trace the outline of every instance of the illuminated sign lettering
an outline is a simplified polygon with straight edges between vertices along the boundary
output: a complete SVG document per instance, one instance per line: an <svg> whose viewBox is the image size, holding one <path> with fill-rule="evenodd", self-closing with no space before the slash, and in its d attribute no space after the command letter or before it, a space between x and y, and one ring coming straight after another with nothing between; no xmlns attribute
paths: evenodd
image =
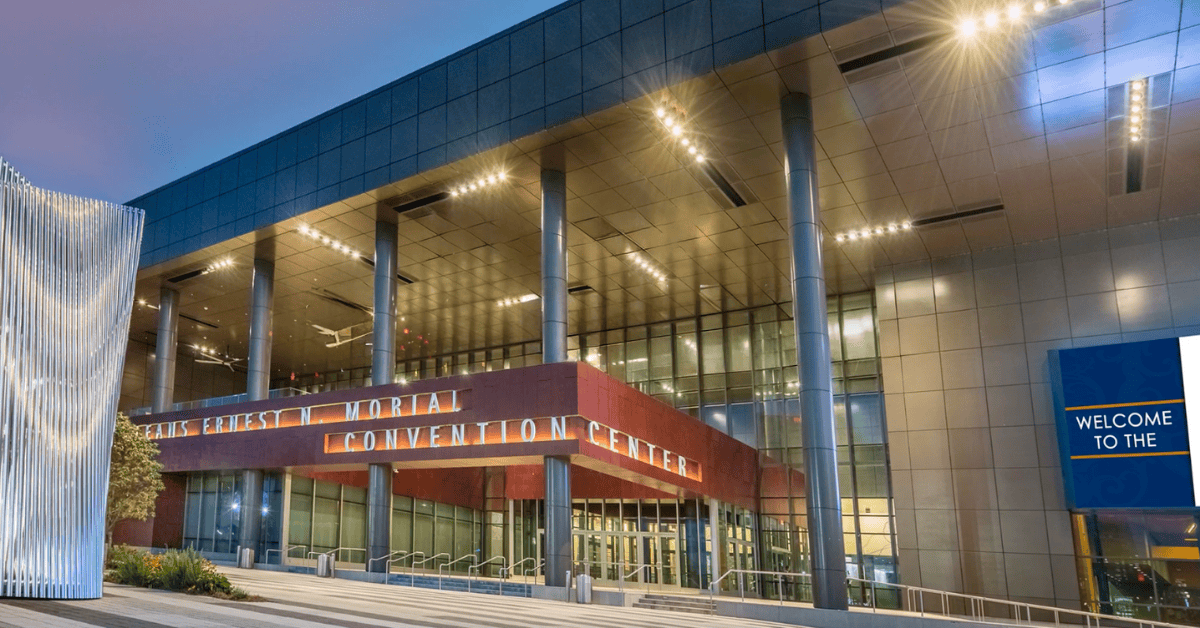
<svg viewBox="0 0 1200 628"><path fill-rule="evenodd" d="M151 440L246 432L312 425L458 412L462 409L466 391L453 390L429 393L421 393L363 400L305 406L276 410L222 415L148 424L139 426Z"/></svg>
<svg viewBox="0 0 1200 628"><path fill-rule="evenodd" d="M324 443L324 453L334 454L433 449L573 440L581 440L674 474L697 481L702 479L700 465L682 455L580 416L563 416L518 419L369 430L327 434Z"/></svg>

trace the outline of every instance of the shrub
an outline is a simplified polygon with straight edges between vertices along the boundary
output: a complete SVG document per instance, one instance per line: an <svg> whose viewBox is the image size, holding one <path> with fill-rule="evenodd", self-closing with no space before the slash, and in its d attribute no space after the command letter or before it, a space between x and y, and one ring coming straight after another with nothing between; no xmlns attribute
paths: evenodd
<svg viewBox="0 0 1200 628"><path fill-rule="evenodd" d="M106 568L111 569L115 569L120 564L130 559L139 552L127 545L122 544L120 545L113 545L109 548L107 556Z"/></svg>
<svg viewBox="0 0 1200 628"><path fill-rule="evenodd" d="M161 554L150 554L125 548L114 548L110 555L111 571L109 577L110 581L133 586L156 588L193 594L205 594L233 600L247 600L256 599L243 590L233 587L227 577L217 571L215 565L202 557L194 549L170 550Z"/></svg>

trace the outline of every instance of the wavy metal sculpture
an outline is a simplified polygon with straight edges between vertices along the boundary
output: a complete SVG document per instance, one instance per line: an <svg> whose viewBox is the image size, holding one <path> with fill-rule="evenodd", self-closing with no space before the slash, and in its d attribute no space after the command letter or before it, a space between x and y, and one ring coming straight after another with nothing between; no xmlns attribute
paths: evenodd
<svg viewBox="0 0 1200 628"><path fill-rule="evenodd" d="M129 325L144 218L143 210L43 190L33 186L0 158L0 596L80 599L102 596L103 536L112 435Z"/></svg>

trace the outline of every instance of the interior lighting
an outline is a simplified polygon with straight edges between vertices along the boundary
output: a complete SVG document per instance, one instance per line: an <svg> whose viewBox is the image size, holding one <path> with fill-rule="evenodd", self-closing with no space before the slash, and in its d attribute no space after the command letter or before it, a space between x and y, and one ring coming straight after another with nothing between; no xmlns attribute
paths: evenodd
<svg viewBox="0 0 1200 628"><path fill-rule="evenodd" d="M843 243L849 241L856 241L860 239L868 239L909 230L913 227L910 222L906 221L898 223L889 223L886 225L869 226L860 230L849 230L843 233L834 234L834 238L837 243Z"/></svg>
<svg viewBox="0 0 1200 628"><path fill-rule="evenodd" d="M214 262L207 267L203 274L207 274L231 267L234 263L231 258L225 258Z"/></svg>
<svg viewBox="0 0 1200 628"><path fill-rule="evenodd" d="M506 307L539 299L540 297L535 294L528 294L517 297L503 299L497 302L498 307Z"/></svg>
<svg viewBox="0 0 1200 628"><path fill-rule="evenodd" d="M972 19L965 19L958 24L958 33L965 38L971 38L975 36L978 30L978 25L976 21Z"/></svg>
<svg viewBox="0 0 1200 628"><path fill-rule="evenodd" d="M664 282L668 279L666 273L660 270L647 259L635 252L629 257L635 264L645 272L660 282Z"/></svg>
<svg viewBox="0 0 1200 628"><path fill-rule="evenodd" d="M1023 8L1018 4L1012 4L1007 8L1006 15L1010 22L1018 22L1022 16Z"/></svg>
<svg viewBox="0 0 1200 628"><path fill-rule="evenodd" d="M1144 111L1144 106L1146 82L1143 78L1129 82L1128 125L1129 141L1134 144L1141 141L1144 128L1150 111Z"/></svg>
<svg viewBox="0 0 1200 628"><path fill-rule="evenodd" d="M697 163L704 163L707 159L701 149L700 142L694 131L690 131L686 126L687 117L685 112L676 104L665 102L654 110L655 115L661 123L669 138L678 142Z"/></svg>
<svg viewBox="0 0 1200 628"><path fill-rule="evenodd" d="M506 174L502 171L499 171L481 176L476 180L451 187L450 192L451 197L456 197L487 188L506 180Z"/></svg>
<svg viewBox="0 0 1200 628"><path fill-rule="evenodd" d="M355 258L363 257L359 252L348 245L326 235L307 225L303 224L298 228L298 232L336 251Z"/></svg>
<svg viewBox="0 0 1200 628"><path fill-rule="evenodd" d="M999 15L995 12L989 12L984 15L983 21L986 28L990 29L994 29L999 25L1000 21Z"/></svg>
<svg viewBox="0 0 1200 628"><path fill-rule="evenodd" d="M1045 11L1046 7L1046 3L1042 1L1034 2L1033 9L1036 13L1041 13Z"/></svg>

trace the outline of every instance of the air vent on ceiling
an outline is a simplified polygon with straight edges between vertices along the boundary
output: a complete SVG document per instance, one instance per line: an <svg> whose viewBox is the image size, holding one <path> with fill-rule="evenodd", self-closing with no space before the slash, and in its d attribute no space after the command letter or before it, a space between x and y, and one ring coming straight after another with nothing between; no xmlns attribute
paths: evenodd
<svg viewBox="0 0 1200 628"><path fill-rule="evenodd" d="M589 292L594 292L594 288L589 285L583 284L568 287L568 293L573 295L578 294Z"/></svg>
<svg viewBox="0 0 1200 628"><path fill-rule="evenodd" d="M202 268L184 273L167 279L168 282L175 283L180 283L204 274L205 274L206 268Z"/></svg>
<svg viewBox="0 0 1200 628"><path fill-rule="evenodd" d="M840 70L846 77L847 82L853 84L901 69L899 58L928 47L943 40L949 36L945 33L919 34L915 31L907 32L896 31L890 34L881 35L834 52Z"/></svg>
<svg viewBox="0 0 1200 628"><path fill-rule="evenodd" d="M360 304L336 294L326 290L319 292L314 291L313 294L330 302L361 312L373 315L373 310L365 305Z"/></svg>
<svg viewBox="0 0 1200 628"><path fill-rule="evenodd" d="M213 324L191 316L186 314L180 313L180 318L184 318L197 324L203 326L213 329L220 329L217 325Z"/></svg>
<svg viewBox="0 0 1200 628"><path fill-rule="evenodd" d="M395 278L399 281L409 286L417 281L398 272ZM372 268L374 268L375 264L374 260L363 256L359 256L359 261Z"/></svg>
<svg viewBox="0 0 1200 628"><path fill-rule="evenodd" d="M982 215L992 213L999 212L1004 210L1004 204L995 204L974 209L957 211L952 213L925 218L912 220L910 224L915 228Z"/></svg>
<svg viewBox="0 0 1200 628"><path fill-rule="evenodd" d="M713 183L720 191L723 197L727 200L735 207L747 206L747 202L744 198L711 162L706 161L701 166L701 168Z"/></svg>
<svg viewBox="0 0 1200 628"><path fill-rule="evenodd" d="M450 198L450 193L445 191L441 191L398 205L392 208L399 214L404 214L414 218L424 217L432 213L431 205Z"/></svg>

